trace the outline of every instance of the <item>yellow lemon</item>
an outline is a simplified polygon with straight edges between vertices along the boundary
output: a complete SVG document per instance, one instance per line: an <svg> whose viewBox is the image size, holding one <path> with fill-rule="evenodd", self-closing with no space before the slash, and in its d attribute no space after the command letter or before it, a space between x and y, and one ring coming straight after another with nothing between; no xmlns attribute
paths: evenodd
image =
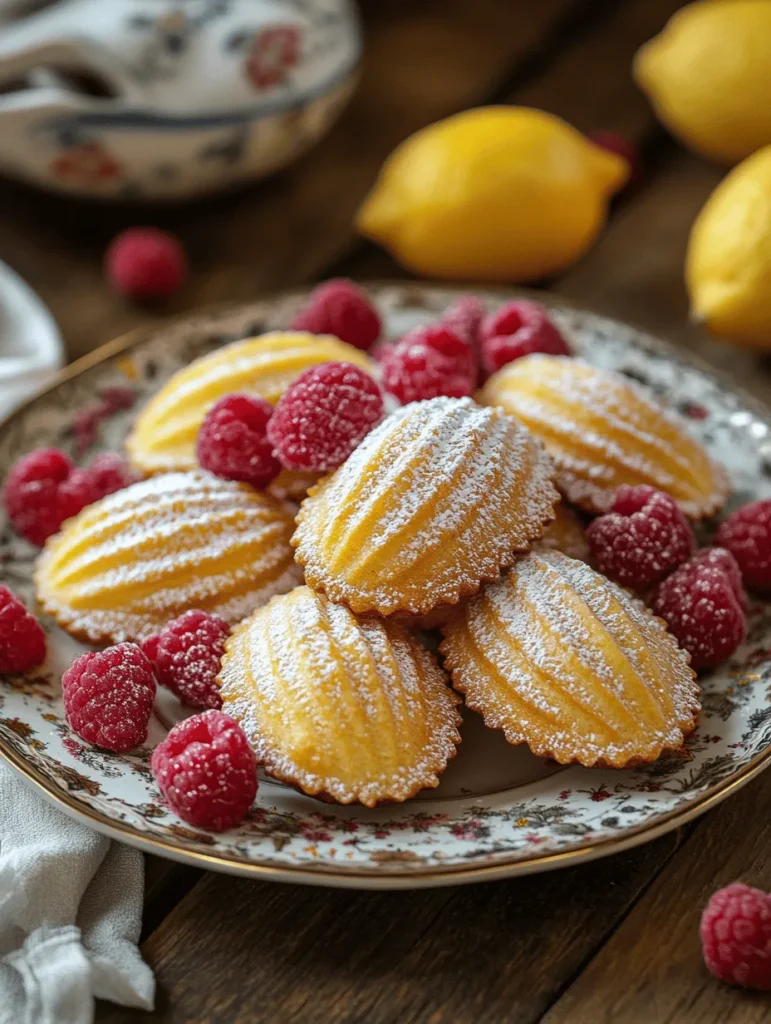
<svg viewBox="0 0 771 1024"><path fill-rule="evenodd" d="M742 346L771 351L771 145L754 154L730 172L713 192L700 212L691 230L686 265L686 276L693 318L702 322L713 332Z"/></svg>
<svg viewBox="0 0 771 1024"><path fill-rule="evenodd" d="M660 120L687 145L709 158L729 164L740 161L760 147L771 143L771 3L767 0L712 0L689 5L672 17L660 35L645 44L636 55L633 68L636 81L648 95Z"/></svg>
<svg viewBox="0 0 771 1024"><path fill-rule="evenodd" d="M517 282L537 279L564 269L581 256L592 243L605 222L608 200L628 178L629 166L622 158L597 146L556 116L529 108L500 106L470 110L424 128L403 142L387 160L373 189L359 212L357 226L362 233L387 247L404 266L426 276Z"/></svg>

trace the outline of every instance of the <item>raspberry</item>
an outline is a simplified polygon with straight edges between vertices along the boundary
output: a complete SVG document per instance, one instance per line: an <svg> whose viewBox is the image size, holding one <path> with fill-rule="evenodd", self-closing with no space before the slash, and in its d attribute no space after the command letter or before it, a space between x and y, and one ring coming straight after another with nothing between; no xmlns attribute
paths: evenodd
<svg viewBox="0 0 771 1024"><path fill-rule="evenodd" d="M704 958L707 967L719 979L738 986L765 991L771 990L771 895L741 883L734 883L713 893L703 912L700 927L700 933Z"/></svg>
<svg viewBox="0 0 771 1024"><path fill-rule="evenodd" d="M278 474L281 468L267 435L267 427L274 410L266 400L258 396L233 394L223 397L209 410L199 431L197 441L197 457L201 466L218 476L247 483L257 488L266 487Z"/></svg>
<svg viewBox="0 0 771 1024"><path fill-rule="evenodd" d="M153 664L158 682L170 689L185 705L195 708L221 708L222 702L216 681L230 628L227 622L218 616L199 610L189 610L165 626L161 633L148 639L141 647Z"/></svg>
<svg viewBox="0 0 771 1024"><path fill-rule="evenodd" d="M629 173L625 188L638 184L642 176L642 169L639 154L636 148L630 141L620 134L610 130L599 129L589 133L588 137L594 144L623 158L629 165Z"/></svg>
<svg viewBox="0 0 771 1024"><path fill-rule="evenodd" d="M639 590L657 583L689 558L695 547L695 539L690 525L672 497L647 485L634 486L622 485L617 492L610 512L595 519L587 528L586 535L595 564L600 572L623 585Z"/></svg>
<svg viewBox="0 0 771 1024"><path fill-rule="evenodd" d="M377 341L381 332L380 316L364 291L348 279L332 279L322 284L312 292L308 304L293 320L291 328L295 330L304 330L314 334L331 334L359 349L367 350Z"/></svg>
<svg viewBox="0 0 771 1024"><path fill-rule="evenodd" d="M480 329L482 359L485 372L492 373L511 361L537 352L555 355L571 355L572 351L558 329L549 317L544 307L530 300L515 300L507 303L497 311L484 319Z"/></svg>
<svg viewBox="0 0 771 1024"><path fill-rule="evenodd" d="M653 594L651 604L655 613L665 620L670 630L682 648L690 654L692 667L697 670L717 665L730 657L742 641L746 631L746 621L742 605L743 594L736 589L739 580L738 567L728 568L733 558L725 549L713 548L698 553L663 581Z"/></svg>
<svg viewBox="0 0 771 1024"><path fill-rule="evenodd" d="M403 404L440 396L463 397L471 394L476 384L478 371L476 355L471 345L441 323L412 329L393 345L384 350L380 361L384 388Z"/></svg>
<svg viewBox="0 0 771 1024"><path fill-rule="evenodd" d="M12 524L18 532L32 543L41 546L47 538L58 531L64 521L75 515L95 499L91 478L86 471L77 469L66 455L57 449L38 449L21 458L12 468L7 478L4 493L4 504Z"/></svg>
<svg viewBox="0 0 771 1024"><path fill-rule="evenodd" d="M46 658L46 641L44 632L36 618L27 611L23 603L4 585L0 585L0 674L5 674L26 672L40 665Z"/></svg>
<svg viewBox="0 0 771 1024"><path fill-rule="evenodd" d="M473 346L477 345L479 341L479 331L485 315L485 307L481 300L473 295L462 295L447 310L441 318L441 323L462 339Z"/></svg>
<svg viewBox="0 0 771 1024"><path fill-rule="evenodd" d="M383 397L379 386L366 372L351 364L340 362L329 362L307 369L289 387L280 400L268 428L268 435L282 463L290 469L325 472L340 466L383 416Z"/></svg>
<svg viewBox="0 0 771 1024"><path fill-rule="evenodd" d="M123 643L98 652L87 652L76 659L62 677L62 691L67 720L76 733L88 742L115 752L131 750L145 741L156 689L152 666L140 647L132 643Z"/></svg>
<svg viewBox="0 0 771 1024"><path fill-rule="evenodd" d="M169 296L181 286L188 274L187 258L181 242L173 235L160 229L149 227L129 228L115 237L108 247L105 257L105 267L108 278L117 292L138 299L155 299Z"/></svg>
<svg viewBox="0 0 771 1024"><path fill-rule="evenodd" d="M771 500L767 499L745 504L730 515L719 527L716 537L716 543L731 552L739 566L744 582L749 588L763 592L771 592Z"/></svg>
<svg viewBox="0 0 771 1024"><path fill-rule="evenodd" d="M185 821L195 826L222 832L240 823L246 815L257 793L257 769L255 755L238 723L221 711L209 710L177 724L154 750L151 763L152 771L169 806Z"/></svg>
<svg viewBox="0 0 771 1024"><path fill-rule="evenodd" d="M91 460L86 471L90 478L94 496L94 501L120 490L140 480L140 475L132 471L125 459L119 453L106 451L98 454Z"/></svg>

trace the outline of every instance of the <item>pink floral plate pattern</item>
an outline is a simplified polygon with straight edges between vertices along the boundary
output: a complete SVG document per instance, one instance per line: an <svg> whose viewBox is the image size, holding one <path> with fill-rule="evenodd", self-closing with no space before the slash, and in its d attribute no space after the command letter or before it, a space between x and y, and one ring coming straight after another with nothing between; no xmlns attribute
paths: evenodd
<svg viewBox="0 0 771 1024"><path fill-rule="evenodd" d="M437 788L407 803L372 809L327 805L265 778L247 822L218 836L184 826L161 802L148 769L151 749L183 711L169 693L159 697L146 748L117 756L85 746L69 729L63 717L59 679L80 646L48 620L49 659L40 671L0 682L0 753L63 808L101 830L147 850L229 872L340 886L397 887L445 884L537 871L622 850L676 827L728 795L771 762L771 608L758 603L752 608L748 640L731 661L703 678L703 711L699 727L683 750L650 766L619 772L560 767L507 744L500 734L485 729L476 715L466 711L461 748ZM58 445L76 454L120 446L136 409L177 369L224 342L287 324L304 298L300 292L229 310L190 314L165 326L115 342L69 371L53 388L27 404L0 428L0 474L21 454L38 446ZM589 361L618 370L651 388L664 404L682 413L711 452L730 469L736 503L771 495L771 439L769 418L755 402L659 341L628 326L567 306L548 296L538 296L553 306L554 317L578 350ZM380 284L371 287L392 337L442 311L458 293L450 289L412 284ZM33 601L31 578L36 552L0 519L0 560L3 581ZM511 295L486 292L490 309Z"/></svg>

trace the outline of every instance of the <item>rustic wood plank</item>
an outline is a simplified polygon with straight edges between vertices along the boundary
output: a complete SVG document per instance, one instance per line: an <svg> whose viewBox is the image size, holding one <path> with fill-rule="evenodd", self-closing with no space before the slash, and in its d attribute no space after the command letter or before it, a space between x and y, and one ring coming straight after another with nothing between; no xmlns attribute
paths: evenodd
<svg viewBox="0 0 771 1024"><path fill-rule="evenodd" d="M204 875L203 870L151 855L145 855L145 884L142 929L142 941L151 934L172 909L197 883Z"/></svg>
<svg viewBox="0 0 771 1024"><path fill-rule="evenodd" d="M724 804L698 826L691 840L678 851L666 871L655 881L600 953L543 1019L543 1024L575 1024L576 1020L604 1024L622 1021L626 1024L760 1024L769 1020L769 995L744 992L720 983L709 974L701 960L698 927L702 907L715 889L738 879L771 891L771 862L767 856L771 837L771 775L766 774Z"/></svg>

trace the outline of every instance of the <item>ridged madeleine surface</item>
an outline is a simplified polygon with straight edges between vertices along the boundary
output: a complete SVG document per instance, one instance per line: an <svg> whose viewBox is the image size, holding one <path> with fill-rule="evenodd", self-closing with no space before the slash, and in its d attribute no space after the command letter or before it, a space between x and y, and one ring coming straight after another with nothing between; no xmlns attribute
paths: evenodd
<svg viewBox="0 0 771 1024"><path fill-rule="evenodd" d="M374 365L366 354L334 337L289 331L270 333L230 344L196 360L173 376L140 412L126 444L131 462L140 472L152 473L196 468L195 443L198 431L209 408L223 396L234 392L256 394L275 404L292 381L308 367L330 361L346 361L371 371Z"/></svg>
<svg viewBox="0 0 771 1024"><path fill-rule="evenodd" d="M583 523L576 512L563 501L556 506L554 520L547 525L541 538L533 544L534 549L543 550L556 550L577 559L589 562L590 554Z"/></svg>
<svg viewBox="0 0 771 1024"><path fill-rule="evenodd" d="M240 722L266 772L313 795L327 796L340 803L359 802L371 807L381 801L404 801L425 787L434 787L459 743L457 697L434 657L398 622L358 618L348 609L303 586L273 600L240 625L229 640L219 679L225 711Z"/></svg>
<svg viewBox="0 0 771 1024"><path fill-rule="evenodd" d="M465 694L466 704L482 713L488 727L502 729L511 744L527 743L534 753L564 763L618 767L655 760L663 751L679 748L697 723L699 688L685 654L662 624L642 603L586 565L557 552L532 552L518 560L507 575L473 599L443 627L444 639L439 648L456 687Z"/></svg>
<svg viewBox="0 0 771 1024"><path fill-rule="evenodd" d="M729 488L726 474L682 425L621 374L591 366L580 360L563 357L534 355L509 363L489 379L477 398L481 403L501 408L520 419L545 444L557 467L559 484L570 501L595 513L607 511L620 484L647 484L672 494L687 515L698 518L714 514L726 500Z"/></svg>
<svg viewBox="0 0 771 1024"><path fill-rule="evenodd" d="M283 503L254 489L200 472L161 475L112 494L65 523L61 533L51 538L40 556L36 572L37 597L43 608L74 635L95 642L145 638L187 609L196 608L212 611L232 622L239 621L276 594L288 591L301 579L289 542L292 530L291 513Z"/></svg>
<svg viewBox="0 0 771 1024"><path fill-rule="evenodd" d="M359 612L423 614L475 592L483 581L492 579L541 533L552 517L557 493L552 483L553 467L542 446L515 420L496 409L485 409L469 399L441 398L406 405L391 414L367 436L349 459L336 471L311 490L301 506L292 542L309 584Z"/></svg>

